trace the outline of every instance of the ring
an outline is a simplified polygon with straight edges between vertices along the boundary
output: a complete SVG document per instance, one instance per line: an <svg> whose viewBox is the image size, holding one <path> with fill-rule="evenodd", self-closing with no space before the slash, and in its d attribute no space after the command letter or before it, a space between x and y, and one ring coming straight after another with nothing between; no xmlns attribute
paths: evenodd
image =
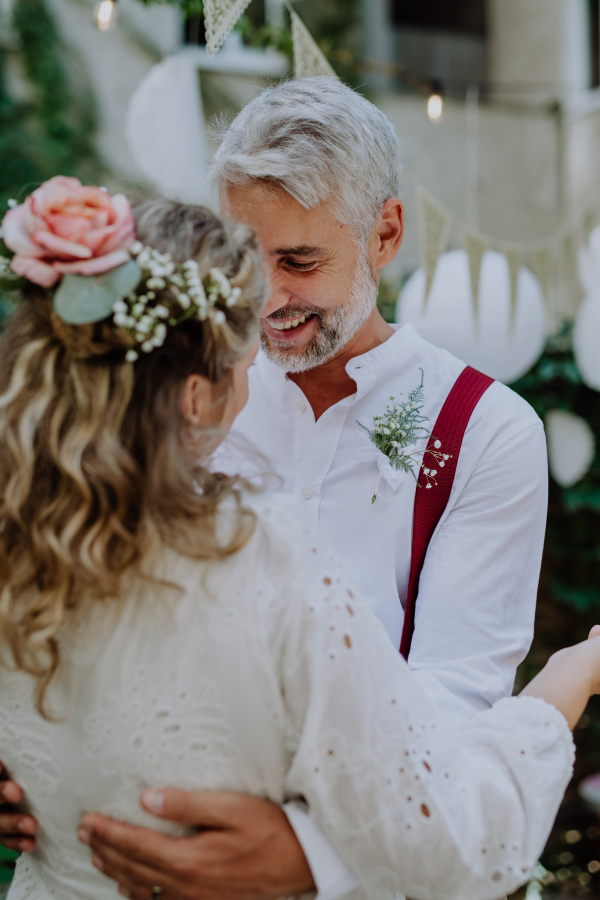
<svg viewBox="0 0 600 900"><path fill-rule="evenodd" d="M163 889L159 886L153 886L152 889L152 896L153 900L158 900L162 897L163 893Z"/></svg>

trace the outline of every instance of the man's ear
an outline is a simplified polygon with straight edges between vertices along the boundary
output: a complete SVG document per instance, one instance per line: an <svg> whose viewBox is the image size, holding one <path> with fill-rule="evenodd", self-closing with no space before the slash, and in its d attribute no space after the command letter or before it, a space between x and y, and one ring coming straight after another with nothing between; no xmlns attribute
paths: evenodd
<svg viewBox="0 0 600 900"><path fill-rule="evenodd" d="M374 264L376 269L380 269L388 265L395 257L402 243L404 227L403 204L399 199L393 198L386 201L381 210L379 219L374 231L374 235L376 239L376 257Z"/></svg>
<svg viewBox="0 0 600 900"><path fill-rule="evenodd" d="M183 387L181 402L181 407L184 417L189 424L196 426L206 425L209 417L212 403L212 387L209 380L197 374L192 374L187 377Z"/></svg>

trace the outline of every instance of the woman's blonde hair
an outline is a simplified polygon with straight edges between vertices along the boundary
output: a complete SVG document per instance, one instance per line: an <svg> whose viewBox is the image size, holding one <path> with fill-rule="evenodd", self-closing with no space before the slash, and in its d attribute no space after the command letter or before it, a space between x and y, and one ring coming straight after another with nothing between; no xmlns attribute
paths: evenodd
<svg viewBox="0 0 600 900"><path fill-rule="evenodd" d="M265 291L259 254L253 234L243 226L224 223L207 209L162 200L145 202L135 210L137 238L145 244L171 254L175 263L195 258L202 273L219 266L242 292L234 307L220 306L226 317L225 325L191 320L169 329L164 345L131 364L125 361L127 338L109 319L93 325L67 326L53 311L51 294L30 284L0 340L0 626L4 648L10 650L10 663L36 678L36 703L42 713L45 690L60 664L59 635L67 614L91 598L97 600L120 596L122 576L133 567L140 566L148 547L157 541L200 559L218 559L236 551L251 535L254 518L242 505L240 479L210 473L198 458L192 458L182 439L188 426L181 411L182 388L188 375L197 373L212 382L215 403L224 402L233 368L248 353L255 339ZM234 496L237 506L236 525L225 544L216 535L217 507L226 496Z"/></svg>

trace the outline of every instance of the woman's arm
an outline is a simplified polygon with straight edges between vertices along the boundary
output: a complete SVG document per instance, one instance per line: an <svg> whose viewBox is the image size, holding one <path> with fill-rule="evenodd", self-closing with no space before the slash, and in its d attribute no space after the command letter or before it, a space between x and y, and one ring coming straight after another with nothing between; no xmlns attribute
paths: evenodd
<svg viewBox="0 0 600 900"><path fill-rule="evenodd" d="M309 536L310 557L296 545L289 562L294 576L280 620L279 673L296 747L287 777L287 796L303 796L329 839L369 891L394 890L422 900L497 897L526 881L542 850L571 774L573 754L572 738L562 712L543 701L544 690L561 705L553 687L540 681L539 694L503 700L456 731L448 726L443 713L426 696L380 626L347 579L336 558L318 531ZM584 669L600 670L600 641L593 641L554 661L553 686L567 667L573 684L565 693L575 715L594 683ZM282 604L287 584L281 580Z"/></svg>
<svg viewBox="0 0 600 900"><path fill-rule="evenodd" d="M551 657L545 667L522 691L520 695L542 698L557 708L565 717L571 729L575 727L584 711L590 696L600 692L600 625L594 625L590 632L588 640L577 645L560 650Z"/></svg>

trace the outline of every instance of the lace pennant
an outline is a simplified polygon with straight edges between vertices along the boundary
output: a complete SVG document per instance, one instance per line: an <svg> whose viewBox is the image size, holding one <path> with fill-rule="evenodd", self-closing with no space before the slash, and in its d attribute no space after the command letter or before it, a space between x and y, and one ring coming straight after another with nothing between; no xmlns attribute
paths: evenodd
<svg viewBox="0 0 600 900"><path fill-rule="evenodd" d="M515 244L504 244L499 248L507 260L509 274L510 294L510 318L511 328L515 329L516 317L518 294L518 280L521 263L522 251L520 246Z"/></svg>
<svg viewBox="0 0 600 900"><path fill-rule="evenodd" d="M550 247L546 245L541 245L531 252L529 262L529 267L533 274L537 279L540 285L545 305L549 310L549 293L550 271Z"/></svg>
<svg viewBox="0 0 600 900"><path fill-rule="evenodd" d="M417 194L420 228L422 265L425 273L425 286L424 305L426 305L433 281L439 257L446 250L452 218L448 210L440 204L423 187L417 186Z"/></svg>
<svg viewBox="0 0 600 900"><path fill-rule="evenodd" d="M218 51L225 39L249 4L251 0L204 0L204 12L207 42L206 47L208 53L211 57Z"/></svg>
<svg viewBox="0 0 600 900"><path fill-rule="evenodd" d="M294 56L295 78L302 78L316 75L329 76L337 79L337 75L307 29L303 22L293 10L289 8L291 19Z"/></svg>
<svg viewBox="0 0 600 900"><path fill-rule="evenodd" d="M464 228L462 231L462 245L468 256L472 301L476 325L478 321L479 311L479 288L481 268L484 255L490 248L490 242L486 235Z"/></svg>

